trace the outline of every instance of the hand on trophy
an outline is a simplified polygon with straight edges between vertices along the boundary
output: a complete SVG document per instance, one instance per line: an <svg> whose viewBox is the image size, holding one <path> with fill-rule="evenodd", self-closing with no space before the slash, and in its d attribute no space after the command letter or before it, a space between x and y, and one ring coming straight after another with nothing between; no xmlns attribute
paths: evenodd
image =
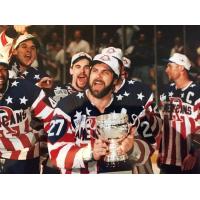
<svg viewBox="0 0 200 200"><path fill-rule="evenodd" d="M103 155L104 157L107 153L108 149L108 144L107 146L106 141L100 139L96 139L94 144L93 151L93 156L95 160L100 160Z"/></svg>
<svg viewBox="0 0 200 200"><path fill-rule="evenodd" d="M131 127L130 130L130 132L128 136L120 138L118 141L118 142L122 144L118 147L117 151L118 155L122 155L127 153L128 152L133 148L134 142L134 136L136 129L136 127Z"/></svg>

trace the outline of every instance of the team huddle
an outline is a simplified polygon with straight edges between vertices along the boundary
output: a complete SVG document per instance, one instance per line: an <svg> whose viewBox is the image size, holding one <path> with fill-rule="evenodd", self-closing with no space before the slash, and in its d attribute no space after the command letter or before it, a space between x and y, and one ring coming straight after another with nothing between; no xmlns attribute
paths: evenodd
<svg viewBox="0 0 200 200"><path fill-rule="evenodd" d="M121 173L125 171L129 173L153 173L151 161L151 157L155 150L159 148L158 165L161 173L198 173L199 168L198 164L199 154L198 137L200 122L200 108L199 85L190 79L189 72L191 65L189 60L185 55L176 53L167 60L166 72L172 84L166 86L160 95L160 99L157 106L153 93L148 86L139 81L127 78L131 63L129 59L124 57L121 49L113 47L104 48L101 53L92 57L84 52L78 52L72 55L69 72L73 80L65 85L54 81L51 77L32 65L37 56L37 49L39 45L37 38L26 32L26 26L15 26L10 30L6 30L0 34L0 155L0 173L13 174L26 173L31 174L36 173L62 173L66 174L77 173ZM131 126L125 137L117 140L119 144L115 149L118 155L127 155L126 161L118 162L115 167L107 165L104 158L111 152L110 141L97 136L97 117L114 113L126 115Z"/></svg>

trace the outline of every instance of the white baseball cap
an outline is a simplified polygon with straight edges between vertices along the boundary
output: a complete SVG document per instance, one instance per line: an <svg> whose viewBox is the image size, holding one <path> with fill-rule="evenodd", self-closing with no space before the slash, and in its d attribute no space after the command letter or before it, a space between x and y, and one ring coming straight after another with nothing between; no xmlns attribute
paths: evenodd
<svg viewBox="0 0 200 200"><path fill-rule="evenodd" d="M125 68L130 69L131 65L131 60L125 57L122 57L123 64Z"/></svg>
<svg viewBox="0 0 200 200"><path fill-rule="evenodd" d="M71 63L71 67L72 67L74 63L75 63L77 59L81 58L85 59L84 58L90 59L88 60L92 61L92 57L88 54L84 52L81 52L77 53L72 56Z"/></svg>
<svg viewBox="0 0 200 200"><path fill-rule="evenodd" d="M13 47L15 50L19 45L19 44L27 40L33 40L37 47L39 46L39 42L37 41L36 37L31 34L23 34L25 35L20 35L17 39Z"/></svg>
<svg viewBox="0 0 200 200"><path fill-rule="evenodd" d="M5 52L0 51L0 64L2 64L8 66L9 66L9 57L5 54L3 53Z"/></svg>
<svg viewBox="0 0 200 200"><path fill-rule="evenodd" d="M106 48L102 49L102 54L107 54L112 56L118 59L122 62L122 50L119 48L111 47Z"/></svg>
<svg viewBox="0 0 200 200"><path fill-rule="evenodd" d="M174 53L172 57L169 58L168 62L176 63L176 64L184 66L184 68L188 70L189 71L191 67L191 63L189 59L183 54L178 53Z"/></svg>
<svg viewBox="0 0 200 200"><path fill-rule="evenodd" d="M106 64L113 70L115 74L119 77L120 73L120 67L117 59L114 57L110 55L106 54L97 54L93 59L93 66L95 63L95 61L98 61Z"/></svg>

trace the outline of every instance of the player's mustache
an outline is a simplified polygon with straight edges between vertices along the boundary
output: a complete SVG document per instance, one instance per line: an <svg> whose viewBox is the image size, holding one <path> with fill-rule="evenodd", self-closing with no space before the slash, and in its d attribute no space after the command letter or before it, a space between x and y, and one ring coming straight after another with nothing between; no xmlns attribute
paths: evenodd
<svg viewBox="0 0 200 200"><path fill-rule="evenodd" d="M78 77L82 76L86 77L88 76L84 73L80 73L78 76Z"/></svg>
<svg viewBox="0 0 200 200"><path fill-rule="evenodd" d="M97 82L104 84L104 81L103 81L99 79L95 79L93 82L93 85L96 81Z"/></svg>

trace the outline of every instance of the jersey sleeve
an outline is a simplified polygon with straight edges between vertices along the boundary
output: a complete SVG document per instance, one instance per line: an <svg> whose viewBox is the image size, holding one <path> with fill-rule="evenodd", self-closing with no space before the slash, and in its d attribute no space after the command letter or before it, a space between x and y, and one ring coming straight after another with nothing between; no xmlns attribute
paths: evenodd
<svg viewBox="0 0 200 200"><path fill-rule="evenodd" d="M53 109L48 105L44 102L46 95L45 97L45 92L41 89L29 82L30 81L23 80L24 90L27 95L28 93L28 97L31 110L33 112L34 116L35 117L43 121L44 125L45 126L46 126L48 122L52 119L53 113Z"/></svg>
<svg viewBox="0 0 200 200"><path fill-rule="evenodd" d="M83 155L85 155L90 152L90 145L80 145L76 139L75 130L72 124L70 116L62 111L62 110L58 105L54 112L53 117L47 129L46 129L48 136L48 148L52 164L62 169L70 169L68 170L75 168L85 168L84 157Z"/></svg>
<svg viewBox="0 0 200 200"><path fill-rule="evenodd" d="M155 144L156 143L156 139L161 130L162 126L162 120L158 110L158 108L154 100L153 94L151 94L149 98L144 107L144 110L140 113L139 118L139 126L137 131L141 138L145 140L151 144Z"/></svg>
<svg viewBox="0 0 200 200"><path fill-rule="evenodd" d="M149 159L153 153L154 151L153 147L149 143L144 140L140 139L135 139L134 142L134 146L133 150L129 156L129 160L133 161L133 162L136 166L140 166L145 164Z"/></svg>

